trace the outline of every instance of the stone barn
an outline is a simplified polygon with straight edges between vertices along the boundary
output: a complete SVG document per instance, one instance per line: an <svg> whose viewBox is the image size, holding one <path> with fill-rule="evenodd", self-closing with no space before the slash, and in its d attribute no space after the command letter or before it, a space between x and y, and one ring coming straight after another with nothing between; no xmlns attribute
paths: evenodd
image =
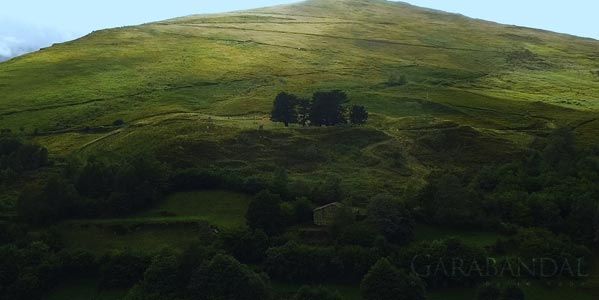
<svg viewBox="0 0 599 300"><path fill-rule="evenodd" d="M313 216L314 220L314 224L320 226L327 226L331 225L335 217L338 213L344 206L343 204L338 202L334 202L324 206L314 209Z"/></svg>

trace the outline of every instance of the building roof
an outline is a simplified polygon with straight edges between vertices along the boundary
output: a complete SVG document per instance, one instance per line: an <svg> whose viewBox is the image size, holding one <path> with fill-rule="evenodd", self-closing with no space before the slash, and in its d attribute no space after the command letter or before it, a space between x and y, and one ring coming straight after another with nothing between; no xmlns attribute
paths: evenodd
<svg viewBox="0 0 599 300"><path fill-rule="evenodd" d="M334 202L317 208L315 209L314 210L314 211L318 211L324 209L334 206L336 207L340 207L345 206L341 203L337 202Z"/></svg>

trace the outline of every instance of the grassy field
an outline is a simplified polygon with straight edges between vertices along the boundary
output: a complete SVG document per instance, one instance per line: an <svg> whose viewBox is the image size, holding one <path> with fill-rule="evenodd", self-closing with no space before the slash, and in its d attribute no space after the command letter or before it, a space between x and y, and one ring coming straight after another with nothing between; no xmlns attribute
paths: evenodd
<svg viewBox="0 0 599 300"><path fill-rule="evenodd" d="M48 148L52 159L59 163L73 156L83 158L97 154L130 157L150 153L174 168L201 167L225 168L242 176L270 178L277 168L286 168L292 181L317 182L329 176L342 177L341 188L357 199L368 199L376 190L408 199L421 189L432 170L474 170L483 165L517 160L534 142L558 127L570 127L583 147L599 144L599 77L592 72L599 70L599 41L544 31L498 24L381 0L310 0L297 4L215 15L196 15L141 25L97 31L85 37L0 63L0 129L7 129ZM128 218L105 220L80 220L62 224L57 228L69 247L83 247L99 254L111 248L134 247L147 252L166 246L181 248L203 235L208 224L223 228L243 227L248 200L245 195L206 191L173 194L156 207ZM353 103L364 104L372 116L364 127L304 128L271 123L268 116L275 95L283 90L307 97L317 90L343 89ZM419 226L416 233L418 241L456 236L473 245L487 246L498 237L493 232L465 231ZM18 192L0 187L0 215L12 216ZM531 299L558 299L572 290L555 291L531 288ZM471 299L472 290L435 292L430 299ZM391 76L406 75L406 85L387 84ZM355 288L342 289L347 299L358 299ZM112 125L118 118L126 121L123 126ZM82 283L81 295L89 292Z"/></svg>
<svg viewBox="0 0 599 300"><path fill-rule="evenodd" d="M220 228L227 229L245 227L245 216L250 200L247 195L223 191L197 191L195 192L188 192L178 193L168 196L165 201L153 209L136 215L133 219L142 218L162 218L167 221L202 220Z"/></svg>
<svg viewBox="0 0 599 300"><path fill-rule="evenodd" d="M314 0L299 4L216 15L192 16L142 25L98 31L76 41L65 43L0 64L0 126L24 135L49 148L52 157L60 159L70 155L84 156L109 152L130 155L151 152L174 166L236 166L243 175L265 175L280 166L287 167L292 178L321 178L332 174L344 177L343 186L358 196L368 196L373 189L405 197L421 187L430 170L440 167L460 169L494 160L511 161L538 137L561 125L574 128L580 141L587 145L596 144L599 131L596 109L599 105L599 78L590 72L599 68L596 41L525 28L506 26L384 1ZM274 95L283 90L305 96L322 89L345 89L353 103L364 104L373 116L366 128L330 129L284 128L267 120ZM424 142L457 135L468 136L459 144L435 148ZM404 74L409 82L401 87L387 84L391 75ZM117 118L126 121L126 126L111 126ZM455 159L447 160L440 151Z"/></svg>
<svg viewBox="0 0 599 300"><path fill-rule="evenodd" d="M81 248L100 254L110 250L128 248L150 253L154 253L165 247L183 249L190 244L210 236L212 230L210 226L226 229L241 227L245 227L245 213L250 200L247 195L222 191L197 191L170 195L162 202L154 208L127 218L117 219L102 219L69 221L56 227L69 248Z"/></svg>

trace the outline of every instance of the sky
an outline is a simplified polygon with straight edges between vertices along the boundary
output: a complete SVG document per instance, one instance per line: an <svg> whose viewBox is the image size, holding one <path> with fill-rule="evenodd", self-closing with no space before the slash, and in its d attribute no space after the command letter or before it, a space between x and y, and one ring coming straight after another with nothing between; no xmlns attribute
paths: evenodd
<svg viewBox="0 0 599 300"><path fill-rule="evenodd" d="M0 6L0 57L10 57L33 51L56 42L61 42L82 36L94 30L127 25L133 25L193 14L222 12L296 2L292 0L176 0L163 1L141 0L54 0L50 1L40 0L6 0ZM526 26L599 39L599 19L596 15L599 10L599 1L593 0L501 0L488 1L474 0L404 0L411 4L463 14L472 17L508 24Z"/></svg>

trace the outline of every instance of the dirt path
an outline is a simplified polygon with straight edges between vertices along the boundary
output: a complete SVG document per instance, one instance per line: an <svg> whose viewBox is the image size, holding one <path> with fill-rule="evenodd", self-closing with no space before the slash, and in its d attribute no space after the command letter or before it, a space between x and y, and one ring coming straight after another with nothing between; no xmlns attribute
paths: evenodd
<svg viewBox="0 0 599 300"><path fill-rule="evenodd" d="M197 120L201 120L225 122L254 121L260 121L265 119L266 115L257 115L222 116L193 112L166 112L135 119L127 126L117 129L84 144L79 149L80 152L100 142L122 133L126 131L130 131L137 128L148 126L153 126L173 119L190 120L188 121Z"/></svg>

